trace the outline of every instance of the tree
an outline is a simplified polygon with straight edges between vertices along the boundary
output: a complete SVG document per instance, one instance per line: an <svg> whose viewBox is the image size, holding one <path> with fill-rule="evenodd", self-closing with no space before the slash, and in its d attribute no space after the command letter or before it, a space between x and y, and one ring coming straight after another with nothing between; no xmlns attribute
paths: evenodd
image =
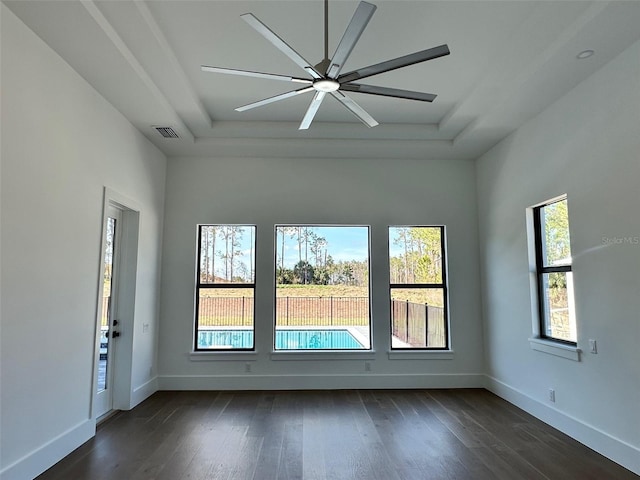
<svg viewBox="0 0 640 480"><path fill-rule="evenodd" d="M223 253L220 249L218 254L225 264L225 269L224 273L226 281L233 281L234 275L234 271L235 257L241 253L239 249L242 236L244 229L238 226L225 226L220 229L219 236L224 242L225 249Z"/></svg>
<svg viewBox="0 0 640 480"><path fill-rule="evenodd" d="M546 206L542 210L543 217L541 220L544 226L544 234L545 258L547 265L559 261L565 262L571 256L570 249L570 241L568 223L568 218L567 201L563 200Z"/></svg>
<svg viewBox="0 0 640 480"><path fill-rule="evenodd" d="M250 239L249 248L250 246L249 255L249 259L250 265L248 274L247 278L249 278L251 282L255 283L255 276L254 253L254 227L250 227Z"/></svg>
<svg viewBox="0 0 640 480"><path fill-rule="evenodd" d="M415 281L419 283L440 283L442 280L442 263L441 232L440 228L434 227L415 227L409 229L409 235L416 248Z"/></svg>
<svg viewBox="0 0 640 480"><path fill-rule="evenodd" d="M346 284L348 285L352 284L354 279L353 270L353 266L349 263L344 263L343 266L342 270L342 274L344 278Z"/></svg>
<svg viewBox="0 0 640 480"><path fill-rule="evenodd" d="M368 263L366 260L360 261L356 261L354 260L349 263L351 267L352 275L352 281L354 285L359 286L365 286L368 284L369 276L368 267Z"/></svg>
<svg viewBox="0 0 640 480"><path fill-rule="evenodd" d="M403 263L401 258L397 257L391 257L390 260L390 277L391 283L404 283L401 281L403 270Z"/></svg>
<svg viewBox="0 0 640 480"><path fill-rule="evenodd" d="M294 284L294 274L293 270L285 268L278 267L276 274L276 284Z"/></svg>
<svg viewBox="0 0 640 480"><path fill-rule="evenodd" d="M327 254L324 261L324 268L328 277L328 284L335 284L336 282L337 271L337 267L333 258L330 254Z"/></svg>
<svg viewBox="0 0 640 480"><path fill-rule="evenodd" d="M402 256L404 267L404 274L401 283L409 283L409 254L408 256L410 240L407 227L399 227L396 229L397 233L397 237L393 240L395 245L403 247L404 251L404 255Z"/></svg>
<svg viewBox="0 0 640 480"><path fill-rule="evenodd" d="M328 285L330 280L330 275L326 267L322 266L319 266L314 268L313 284L320 285Z"/></svg>
<svg viewBox="0 0 640 480"><path fill-rule="evenodd" d="M301 261L295 265L293 272L294 274L294 278L301 284L312 284L314 276L314 269L312 265L305 261Z"/></svg>
<svg viewBox="0 0 640 480"><path fill-rule="evenodd" d="M290 238L294 238L298 228L294 227L281 226L277 228L277 237L279 234L281 245L280 264L280 268L284 270L285 248L286 240L286 236L289 236Z"/></svg>
<svg viewBox="0 0 640 480"><path fill-rule="evenodd" d="M396 227L393 232L396 236L391 240L393 244L402 248L403 253L390 258L391 283L440 283L442 279L442 262L441 229L437 227Z"/></svg>
<svg viewBox="0 0 640 480"><path fill-rule="evenodd" d="M242 253L239 249L241 246L241 240L244 233L244 228L236 226L230 226L229 228L231 231L230 269L230 273L229 278L234 279L234 268L236 265L236 257Z"/></svg>
<svg viewBox="0 0 640 480"><path fill-rule="evenodd" d="M323 258L323 249L325 249L327 245L327 241L326 238L318 236L315 232L311 232L311 251L314 257L314 262L316 267L321 266Z"/></svg>
<svg viewBox="0 0 640 480"><path fill-rule="evenodd" d="M215 250L216 238L218 234L218 227L213 225L202 226L201 235L201 282L207 283L208 282L215 282Z"/></svg>
<svg viewBox="0 0 640 480"><path fill-rule="evenodd" d="M546 265L563 264L569 262L571 257L567 202L566 199L547 205L541 209L541 223L543 226L543 244L544 248L543 259ZM549 287L553 289L566 289L566 275L561 273L549 274Z"/></svg>

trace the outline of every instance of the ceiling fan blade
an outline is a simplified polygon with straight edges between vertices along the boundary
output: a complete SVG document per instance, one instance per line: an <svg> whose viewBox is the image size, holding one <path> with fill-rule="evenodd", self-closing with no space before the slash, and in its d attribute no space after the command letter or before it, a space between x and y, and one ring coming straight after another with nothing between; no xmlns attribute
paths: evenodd
<svg viewBox="0 0 640 480"><path fill-rule="evenodd" d="M283 40L252 14L250 13L241 15L241 18L247 22L251 26L298 65L306 71L311 76L317 80L324 77L307 61Z"/></svg>
<svg viewBox="0 0 640 480"><path fill-rule="evenodd" d="M301 94L309 92L315 90L312 86L310 87L306 87L296 90L291 91L271 97L239 107L234 110L241 112L254 108L265 105Z"/></svg>
<svg viewBox="0 0 640 480"><path fill-rule="evenodd" d="M375 75L422 62L445 56L450 54L447 44L418 52L362 68L339 76L336 80L341 84Z"/></svg>
<svg viewBox="0 0 640 480"><path fill-rule="evenodd" d="M340 85L340 90L362 93L398 98L428 102L433 102L437 95L433 94L398 89L368 85L349 83Z"/></svg>
<svg viewBox="0 0 640 480"><path fill-rule="evenodd" d="M219 73L260 78L262 78L294 82L299 83L310 84L314 83L311 80L283 75L259 72L226 68L217 67L202 65L200 70L207 72Z"/></svg>
<svg viewBox="0 0 640 480"><path fill-rule="evenodd" d="M345 95L338 90L330 93L333 96L356 116L360 120L369 127L373 127L378 125L379 123L372 117L361 107L354 101L349 97Z"/></svg>
<svg viewBox="0 0 640 480"><path fill-rule="evenodd" d="M329 78L335 79L339 74L343 66L370 20L377 7L374 5L361 0L334 54L326 73Z"/></svg>
<svg viewBox="0 0 640 480"><path fill-rule="evenodd" d="M316 114L323 100L326 95L326 92L320 91L316 91L315 95L311 102L299 127L299 130L304 130L308 129Z"/></svg>

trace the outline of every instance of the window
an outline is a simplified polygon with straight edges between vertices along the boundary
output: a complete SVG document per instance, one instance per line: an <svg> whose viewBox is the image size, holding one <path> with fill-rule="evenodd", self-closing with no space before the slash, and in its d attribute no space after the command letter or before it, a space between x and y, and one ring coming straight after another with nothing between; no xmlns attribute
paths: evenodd
<svg viewBox="0 0 640 480"><path fill-rule="evenodd" d="M276 243L275 266L276 302L274 344L274 350L349 350L370 349L369 266L369 226L280 225L275 228Z"/></svg>
<svg viewBox="0 0 640 480"><path fill-rule="evenodd" d="M255 281L255 245L256 227L247 225L198 225L198 254L194 350L252 350L254 346L254 303Z"/></svg>
<svg viewBox="0 0 640 480"><path fill-rule="evenodd" d="M391 349L448 349L448 323L444 226L390 226L389 231L389 252L391 315Z"/></svg>
<svg viewBox="0 0 640 480"><path fill-rule="evenodd" d="M540 337L575 345L577 341L576 322L573 298L573 285L567 201L566 197L533 208L537 287L540 324Z"/></svg>

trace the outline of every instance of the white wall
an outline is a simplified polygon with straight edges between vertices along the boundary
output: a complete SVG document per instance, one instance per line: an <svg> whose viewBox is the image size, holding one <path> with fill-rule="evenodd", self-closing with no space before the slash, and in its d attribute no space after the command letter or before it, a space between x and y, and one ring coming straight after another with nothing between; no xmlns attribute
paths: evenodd
<svg viewBox="0 0 640 480"><path fill-rule="evenodd" d="M3 5L1 14L2 50L2 71L1 284L1 439L0 476L4 479L32 478L91 436L96 426L90 415L102 222L103 190L106 185L140 205L140 248L138 256L133 369L131 373L132 398L140 400L140 392L154 391L151 368L155 368L159 274L166 158ZM142 323L150 324L149 333L142 333Z"/></svg>
<svg viewBox="0 0 640 480"><path fill-rule="evenodd" d="M630 49L479 160L476 171L472 162L393 160L280 160L204 158L172 158L167 169L166 215L162 230L166 158L6 8L2 6L1 294L0 477L30 478L91 436L95 430L90 411L101 232L102 192L105 185L134 201L141 209L131 392L152 392L155 388L156 336L159 332L158 366L160 388L313 388L482 386L486 365L491 389L640 474L640 348L639 244L603 245L602 238L640 237L639 193L640 163L640 44ZM293 223L371 224L372 255L374 352L331 361L275 359L270 353L273 300L273 225ZM256 223L258 227L257 353L228 361L193 361L189 355L192 342L196 223ZM388 355L387 229L388 224L447 224L453 355ZM526 207L562 193L568 193L574 265L580 348L594 337L600 346L598 355L583 354L580 363L530 350L531 314L524 211ZM156 323L161 239L163 247L160 326ZM485 309L485 331L480 322L480 262ZM556 389L556 404L546 403L548 387ZM478 239L476 203L479 203L480 245ZM364 372L364 360L372 362L372 372ZM248 360L254 372L243 373Z"/></svg>
<svg viewBox="0 0 640 480"><path fill-rule="evenodd" d="M486 365L492 389L586 444L640 474L640 190L640 44L638 42L481 158L477 164L479 216L484 307ZM597 339L598 354L583 353L580 363L532 350L528 341L532 333L531 303L528 270L525 208L564 193L568 194L569 216L578 330L578 347L588 352L588 339ZM626 243L605 245L606 239L629 237ZM556 390L556 404L547 401L549 387Z"/></svg>
<svg viewBox="0 0 640 480"><path fill-rule="evenodd" d="M480 386L482 381L482 353L474 166L471 162L390 159L386 160L340 159L336 160L173 158L168 163L163 250L163 273L162 292L159 361L161 388L273 388L314 388ZM335 361L310 360L300 361L301 354L295 355L295 361L281 361L283 354L271 357L274 298L274 225L282 223L357 224L371 225L372 271L372 307L375 354L357 354ZM244 223L257 225L256 354L229 361L193 361L190 356L194 318L194 298L196 227L197 223ZM445 360L439 353L429 359L389 358L389 324L387 226L402 224L446 224L448 231L449 281L453 355ZM244 372L247 359L255 361L249 374ZM365 372L364 360L371 361L371 372ZM316 354L322 359L332 354Z"/></svg>

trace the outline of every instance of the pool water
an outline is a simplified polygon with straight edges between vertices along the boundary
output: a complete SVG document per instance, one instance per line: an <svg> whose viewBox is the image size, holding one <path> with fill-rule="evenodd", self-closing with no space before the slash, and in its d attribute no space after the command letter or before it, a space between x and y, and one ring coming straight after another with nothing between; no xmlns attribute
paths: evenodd
<svg viewBox="0 0 640 480"><path fill-rule="evenodd" d="M331 350L342 349L361 349L366 348L347 330L296 330L276 330L275 346L276 350L292 350L325 349ZM205 330L198 333L198 348L207 349L249 349L253 348L253 330Z"/></svg>

